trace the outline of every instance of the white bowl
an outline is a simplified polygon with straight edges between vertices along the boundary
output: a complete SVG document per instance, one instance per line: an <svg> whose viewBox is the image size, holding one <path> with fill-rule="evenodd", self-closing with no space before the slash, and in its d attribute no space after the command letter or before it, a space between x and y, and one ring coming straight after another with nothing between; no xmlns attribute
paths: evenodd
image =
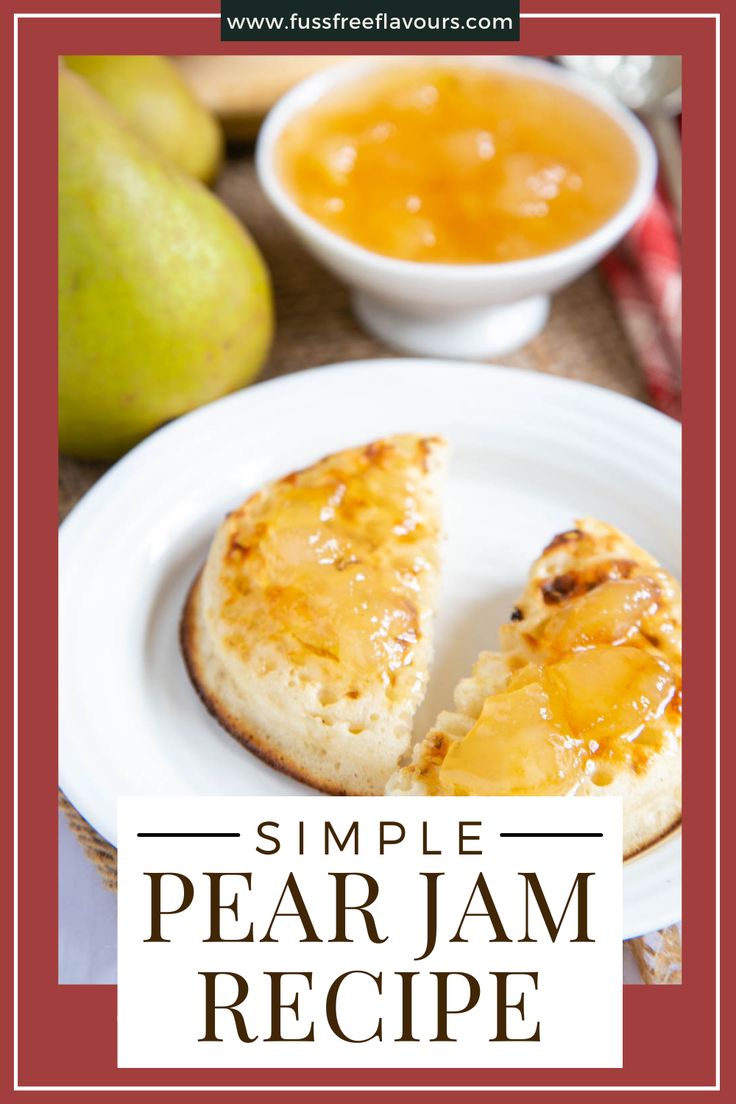
<svg viewBox="0 0 736 1104"><path fill-rule="evenodd" d="M367 330L392 345L413 353L470 358L497 357L523 346L542 330L549 311L549 295L592 267L630 228L649 203L656 177L656 155L650 136L636 117L611 96L561 67L530 57L463 57L460 64L511 70L568 89L595 105L619 125L631 142L637 158L637 174L629 197L611 217L591 234L567 247L531 259L489 264L436 264L395 259L372 252L331 231L300 209L280 179L274 151L286 124L338 86L350 84L387 63L383 58L358 59L335 65L297 84L275 104L261 128L256 149L257 173L267 196L309 250L328 268L352 288L354 311ZM416 58L400 64L426 64L428 59ZM438 62L457 66L459 60L447 57Z"/></svg>

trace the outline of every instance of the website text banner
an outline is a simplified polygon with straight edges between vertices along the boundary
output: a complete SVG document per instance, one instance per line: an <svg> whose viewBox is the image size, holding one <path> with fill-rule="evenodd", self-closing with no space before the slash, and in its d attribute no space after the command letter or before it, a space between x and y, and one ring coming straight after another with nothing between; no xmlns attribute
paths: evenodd
<svg viewBox="0 0 736 1104"><path fill-rule="evenodd" d="M118 1063L120 1067L620 1067L622 1060L622 848L620 799L606 798L222 798L121 798L118 813L119 864Z"/></svg>
<svg viewBox="0 0 736 1104"><path fill-rule="evenodd" d="M374 41L520 41L519 0L495 0L491 3L466 3L462 7L428 4L418 9L416 5L397 4L385 9L378 4L347 5L349 13L340 11L335 3L295 7L294 3L265 3L261 6L242 0L221 0L221 41Z"/></svg>

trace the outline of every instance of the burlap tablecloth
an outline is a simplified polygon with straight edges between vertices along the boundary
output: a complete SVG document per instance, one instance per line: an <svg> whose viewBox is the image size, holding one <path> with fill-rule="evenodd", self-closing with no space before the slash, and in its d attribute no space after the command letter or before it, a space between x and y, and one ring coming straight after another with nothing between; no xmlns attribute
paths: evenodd
<svg viewBox="0 0 736 1104"><path fill-rule="evenodd" d="M268 379L331 362L397 354L363 332L352 317L347 290L304 251L266 201L257 184L250 155L229 160L215 190L247 225L266 258L273 279L277 317L276 339L261 378ZM548 325L539 337L517 353L504 357L505 364L590 382L646 401L645 385L611 301L596 271L579 279L555 297ZM680 981L680 943L677 929L630 942L646 981L671 983ZM110 888L116 887L116 849L101 839L61 794L60 801L71 827ZM109 465L84 463L61 457L59 469L59 516L60 522Z"/></svg>

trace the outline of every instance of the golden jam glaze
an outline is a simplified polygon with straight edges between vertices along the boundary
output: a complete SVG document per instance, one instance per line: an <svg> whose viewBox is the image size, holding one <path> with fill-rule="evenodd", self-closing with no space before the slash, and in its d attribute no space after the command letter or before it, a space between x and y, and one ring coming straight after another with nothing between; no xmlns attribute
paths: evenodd
<svg viewBox="0 0 736 1104"><path fill-rule="evenodd" d="M277 144L277 168L287 189L301 209L334 232L373 252L403 260L460 264L495 263L530 258L563 248L592 233L622 206L632 189L636 173L636 152L622 129L594 104L559 86L503 69L436 65L392 66L334 91L290 121Z"/></svg>
<svg viewBox="0 0 736 1104"><path fill-rule="evenodd" d="M409 666L426 627L425 577L436 572L438 521L427 509L427 493L422 484L431 451L443 444L437 439L404 435L373 443L362 449L339 453L306 470L288 476L244 504L229 516L227 542L220 581L225 599L222 615L227 627L226 645L242 656L257 642L268 639L295 664L315 659L356 686L376 678L390 689L401 669Z"/></svg>
<svg viewBox="0 0 736 1104"><path fill-rule="evenodd" d="M594 774L602 763L609 767L615 762L638 770L658 748L650 742L637 742L647 726L661 718L676 693L675 674L666 662L640 649L624 645L595 645L573 652L558 662L540 666L530 665L511 678L506 692L488 697L478 720L464 738L451 746L440 769L441 782L457 791L482 795L538 795L557 796L575 794L585 774Z"/></svg>
<svg viewBox="0 0 736 1104"><path fill-rule="evenodd" d="M477 719L463 738L449 745L438 767L438 781L446 793L488 795L571 795L588 780L597 786L608 785L622 769L638 774L646 770L654 756L675 749L681 725L681 659L679 643L679 605L673 580L653 561L637 564L634 560L601 556L586 561L585 548L592 543L585 533L576 530L567 534L571 548L581 544L581 556L568 552L565 572L540 579L537 585L542 604L528 617L518 606L507 635L512 647L504 691L488 696ZM544 554L555 556L554 542Z"/></svg>

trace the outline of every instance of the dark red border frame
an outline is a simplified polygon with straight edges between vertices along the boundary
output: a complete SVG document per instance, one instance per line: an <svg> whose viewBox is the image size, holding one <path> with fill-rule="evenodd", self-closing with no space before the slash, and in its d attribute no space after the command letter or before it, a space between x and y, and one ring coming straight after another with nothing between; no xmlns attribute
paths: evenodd
<svg viewBox="0 0 736 1104"><path fill-rule="evenodd" d="M558 53L634 52L683 54L687 99L683 125L685 218L684 559L688 689L691 739L685 745L684 879L685 969L681 988L626 988L624 1004L625 1064L623 1071L438 1071L324 1070L118 1071L115 1067L115 987L57 986L56 886L56 703L52 692L56 669L56 347L55 58L63 52L247 53L242 44L220 44L217 20L23 19L19 31L19 298L19 587L20 739L19 762L19 1082L21 1086L244 1085L483 1085L711 1086L715 1075L715 863L714 844L715 496L713 443L715 434L715 114L715 22L711 19L550 18L522 22L522 41L498 52ZM483 44L283 44L255 44L252 53L485 52ZM0 376L6 432L0 439L4 504L11 503L12 380L8 369ZM10 618L2 626L4 707L12 700ZM217 11L211 0L159 0L156 12ZM583 12L596 4L564 0L560 4L521 3L524 13L560 8ZM80 0L70 4L33 4L41 10L96 11L101 5ZM3 850L12 838L11 799L1 804ZM646 3L647 12L692 10L694 4ZM12 103L12 62L1 73L6 105ZM5 979L11 977L12 935L2 943ZM11 1031L1 1039L5 1070L12 1070ZM3 784L12 780L12 761L6 736ZM10 572L4 571L4 614L11 610ZM246 1099L281 1100L293 1094L249 1093ZM124 1092L116 1098L140 1101L146 1094ZM400 1100L421 1099L422 1093L397 1093ZM156 1092L154 1100L173 1099L178 1093ZM115 11L141 8L122 0ZM366 1092L349 1097L392 1098ZM6 898L3 927L11 917ZM724 223L733 217L727 202ZM521 1104L530 1094L512 1095Z"/></svg>

